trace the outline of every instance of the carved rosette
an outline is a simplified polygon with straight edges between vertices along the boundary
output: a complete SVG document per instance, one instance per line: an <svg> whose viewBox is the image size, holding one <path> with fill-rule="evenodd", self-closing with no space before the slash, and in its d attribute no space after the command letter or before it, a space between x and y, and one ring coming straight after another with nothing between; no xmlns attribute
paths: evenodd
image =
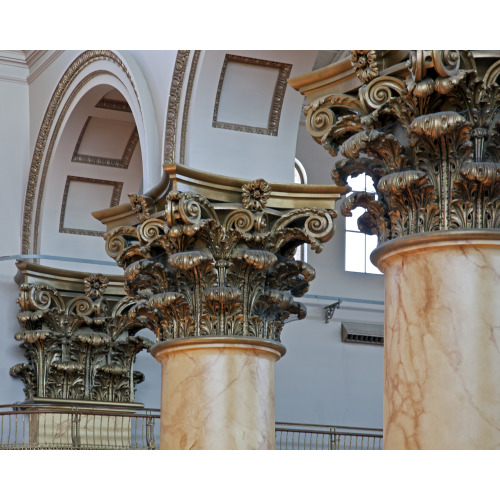
<svg viewBox="0 0 500 500"><path fill-rule="evenodd" d="M343 203L342 213L348 217L357 206L367 210L357 221L361 232L378 235L379 243L406 235L439 230L500 228L500 126L498 122L500 91L497 81L500 76L500 61L489 60L489 68L482 61L477 66L470 51L410 51L407 63L408 73L377 76L351 94L336 94L322 97L305 108L308 128L312 136L328 150L332 156L342 155L332 170L332 178L338 185L346 186L350 177L365 173L373 179L377 194L351 193ZM326 116L328 120L318 121L318 116Z"/></svg>
<svg viewBox="0 0 500 500"><path fill-rule="evenodd" d="M189 192L172 192L167 196L164 210L136 227L120 227L105 234L107 251L125 271L125 289L135 303L128 316L134 321L141 319L156 335L158 342L182 338L204 336L247 336L279 341L284 322L290 317L301 319L305 316L305 308L294 299L305 294L314 275L313 269L305 263L294 260L295 249L302 243L309 243L318 253L333 234L334 210L304 208L285 211L265 208L271 190L264 180L260 179L242 186L242 206L236 209L234 204L212 203L201 195Z"/></svg>
<svg viewBox="0 0 500 500"><path fill-rule="evenodd" d="M103 291L108 283L108 278L98 273L84 279L85 294L64 298L58 290L45 283L21 284L18 302L21 310L17 317L22 330L14 336L26 353L27 363L18 364L11 368L10 375L21 378L25 386L24 391L27 399L40 398L103 401L130 403L134 401L135 384L144 379L143 375L133 371L136 353L153 345L149 339L133 335L144 326L140 320L132 321L128 316L128 310L134 305L129 297L125 297L110 308Z"/></svg>
<svg viewBox="0 0 500 500"><path fill-rule="evenodd" d="M354 68L359 79L363 83L368 83L379 75L378 65L376 58L376 51L372 50L352 50L350 57L351 63Z"/></svg>

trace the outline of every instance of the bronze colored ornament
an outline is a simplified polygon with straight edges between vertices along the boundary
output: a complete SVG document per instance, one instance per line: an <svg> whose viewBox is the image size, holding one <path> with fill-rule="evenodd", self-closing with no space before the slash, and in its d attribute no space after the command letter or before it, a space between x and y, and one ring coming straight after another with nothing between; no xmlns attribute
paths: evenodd
<svg viewBox="0 0 500 500"><path fill-rule="evenodd" d="M94 274L85 278L84 283L84 288L85 294L89 297L94 299L102 297L106 288L107 288L109 281L107 277L101 274Z"/></svg>
<svg viewBox="0 0 500 500"><path fill-rule="evenodd" d="M368 83L379 75L378 67L376 57L376 52L373 50L351 50L350 60L359 78L362 83Z"/></svg>
<svg viewBox="0 0 500 500"><path fill-rule="evenodd" d="M135 385L144 379L142 374L133 370L136 353L153 345L149 339L132 335L144 327L141 318L137 321L131 320L128 312L135 304L129 297L125 297L110 307L105 294L109 279L100 273L84 278L85 295L77 294L73 298L64 296L55 288L45 283L25 283L21 285L18 302L21 310L18 314L18 320L22 330L14 336L26 353L27 363L18 364L10 369L11 376L22 378L27 401L38 398L133 403Z"/></svg>
<svg viewBox="0 0 500 500"><path fill-rule="evenodd" d="M267 182L262 179L258 179L242 186L242 203L244 208L253 212L260 211L264 209L271 192L271 188Z"/></svg>
<svg viewBox="0 0 500 500"><path fill-rule="evenodd" d="M336 162L331 176L338 185L346 186L349 177L365 173L373 179L376 194L355 193L347 197L342 208L343 215L350 215L356 206L368 209L358 220L360 230L368 234L377 234L379 243L406 235L441 230L500 228L500 127L497 120L500 103L500 89L497 82L500 75L500 63L493 52L489 59L485 53L475 55L474 51L409 51L406 73L398 62L392 72L388 69L368 83L348 93L323 96L305 108L308 129L315 140L323 145L333 157L340 154L344 157ZM359 63L359 50L354 56Z"/></svg>
<svg viewBox="0 0 500 500"><path fill-rule="evenodd" d="M251 336L279 342L284 322L291 317L302 319L305 315L305 307L294 300L306 293L315 274L310 265L294 260L293 256L298 245L308 242L318 253L322 248L322 244L331 238L334 228L333 223L336 213L332 209L300 208L289 210L265 209L266 204L271 195L271 189L266 181L261 179L242 185L242 207L234 203L213 203L202 195L190 192L171 191L166 197L164 210L133 228L126 226L112 230L105 235L107 251L125 271L125 289L135 302L129 313L129 319L147 325L156 335L158 342L180 338L204 336Z"/></svg>

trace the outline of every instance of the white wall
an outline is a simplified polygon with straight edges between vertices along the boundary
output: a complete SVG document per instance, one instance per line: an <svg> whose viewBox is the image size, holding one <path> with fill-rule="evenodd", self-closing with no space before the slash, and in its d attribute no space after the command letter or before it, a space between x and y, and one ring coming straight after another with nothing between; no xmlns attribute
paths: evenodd
<svg viewBox="0 0 500 500"><path fill-rule="evenodd" d="M270 182L293 182L293 170L298 121L301 112L302 96L290 87L286 88L280 119L278 135L274 136L217 128L212 126L217 89L226 52L220 51L205 51L199 63L199 79L193 94L189 123L189 146L186 163L190 167L228 176L252 179L263 178ZM312 67L316 55L315 51L237 51L229 51L229 54L292 64L291 77L309 71ZM267 93L268 89L261 89Z"/></svg>
<svg viewBox="0 0 500 500"><path fill-rule="evenodd" d="M0 65L0 176L2 216L0 244L0 256L17 255L21 253L20 245L22 221L22 212L27 179L27 170L26 166L29 162L29 121L28 117L29 107L28 84L7 78L8 70ZM0 337L0 404L18 400L24 400L23 384L9 375L10 367L25 360L21 350L13 337L19 328L16 316L17 306L18 287L14 282L14 277L17 271L14 260L0 261L0 316L1 320Z"/></svg>
<svg viewBox="0 0 500 500"><path fill-rule="evenodd" d="M308 306L308 316L303 320L285 324L282 340L287 349L286 356L276 363L276 421L319 424L370 427L382 427L383 377L383 347L378 345L349 344L341 341L341 321L349 321L384 324L383 305L360 304L344 301L327 325L325 321L324 306L335 301L306 299L299 299ZM316 254L308 249L308 261L316 270L316 277L307 294L379 301L384 301L384 276L349 272L344 271L345 218L339 213L335 223L335 235L326 245L322 253ZM335 161L322 146L315 142L302 124L299 128L297 140L297 157L305 167L310 184L331 183L331 169Z"/></svg>

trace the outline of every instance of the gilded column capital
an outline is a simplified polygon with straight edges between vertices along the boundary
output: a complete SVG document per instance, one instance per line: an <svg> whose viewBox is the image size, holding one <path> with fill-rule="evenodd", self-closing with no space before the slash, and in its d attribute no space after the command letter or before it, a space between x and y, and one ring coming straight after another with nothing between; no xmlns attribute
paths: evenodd
<svg viewBox="0 0 500 500"><path fill-rule="evenodd" d="M261 178L255 181L222 181L231 186L229 195L222 191L223 185L211 192L212 198L190 191L171 190L165 197L162 210L136 225L118 227L105 234L107 252L125 271L125 289L135 303L129 313L131 320L142 318L156 335L158 342L191 337L252 337L278 342L285 321L305 317L305 307L294 299L306 293L315 274L311 266L293 258L298 246L307 242L317 252L321 251L324 243L333 236L336 213L332 208L310 208L301 206L300 198L297 208L279 209L279 198L284 196L286 185L271 185ZM341 194L332 192L329 203L332 207ZM180 172L173 168L171 175L174 179ZM292 199L295 185L289 185ZM218 201L221 191L225 201Z"/></svg>
<svg viewBox="0 0 500 500"><path fill-rule="evenodd" d="M350 215L355 207L364 207L368 211L357 220L360 230L369 234L378 234L379 243L405 235L441 230L500 228L500 127L498 121L500 98L500 54L496 52L430 50L426 51L409 51L405 65L398 62L391 67L389 53L380 55L378 64L385 69L378 75L373 74L350 92L324 95L304 108L307 127L313 138L337 158L332 171L333 181L340 186L347 186L349 177L365 173L373 179L376 195L353 193L347 197L342 209L344 215ZM361 57L360 52L368 54L375 51L353 51L353 57Z"/></svg>
<svg viewBox="0 0 500 500"><path fill-rule="evenodd" d="M16 265L27 277L31 272L38 277L36 282L25 282L21 284L18 300L20 311L17 316L21 331L14 336L26 353L27 362L18 364L10 369L10 375L23 379L26 400L60 400L105 402L129 404L134 402L135 385L145 380L143 374L133 370L136 354L154 344L148 339L134 334L144 327L140 319L132 320L127 314L134 302L127 296L106 295L106 289L110 286L116 291L117 283L110 284L110 277L98 273L83 278L83 273L58 270L20 262ZM53 283L39 281L40 275ZM71 288L71 292L66 291L68 281Z"/></svg>

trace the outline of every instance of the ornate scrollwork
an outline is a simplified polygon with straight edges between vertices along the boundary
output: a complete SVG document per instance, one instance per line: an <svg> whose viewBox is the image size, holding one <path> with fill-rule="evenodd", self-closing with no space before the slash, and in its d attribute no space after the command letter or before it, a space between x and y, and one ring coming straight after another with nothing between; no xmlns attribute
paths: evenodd
<svg viewBox="0 0 500 500"><path fill-rule="evenodd" d="M21 378L25 386L24 391L27 399L46 398L120 402L125 403L134 401L134 382L132 371L136 353L153 345L147 338L130 336L145 326L143 320L132 322L125 312L131 305L129 297L122 299L110 310L104 293L109 280L103 275L95 274L84 279L85 295L65 299L58 290L45 283L21 284L18 302L21 308L18 318L22 331L15 335L15 340L20 341L28 362L16 365L9 370L12 376ZM104 392L98 387L107 387Z"/></svg>
<svg viewBox="0 0 500 500"><path fill-rule="evenodd" d="M317 252L333 234L333 220L336 214L333 210L310 208L282 211L265 209L271 191L269 186L263 179L245 184L242 188L242 206L220 204L212 205L208 200L193 193L172 192L167 195L164 219L149 219L138 226L135 233L124 227L123 254L110 253L125 270L125 290L135 301L128 314L131 320L144 322L155 334L158 341L195 336L253 336L278 341L285 320L291 316L301 319L305 314L305 308L294 301L294 297L303 295L314 275L314 270L306 264L295 260L293 255L297 246L308 241ZM111 232L107 238L119 238L120 230ZM155 228L154 234L149 235L144 226Z"/></svg>
<svg viewBox="0 0 500 500"><path fill-rule="evenodd" d="M335 156L338 152L344 157L335 163L331 176L338 185L347 185L350 177L365 173L373 179L376 194L356 193L346 198L342 212L348 216L356 206L367 210L357 223L364 233L377 234L380 242L415 233L466 228L500 228L500 214L498 168L500 161L500 126L498 122L500 107L500 88L497 82L500 74L500 61L493 61L487 68L484 59L476 65L473 51L410 51L406 76L399 68L382 76L374 75L368 83L343 96L353 113L349 116L345 109L339 114L334 102L343 102L339 94L322 97L305 109L308 124L318 109L336 121L312 134Z"/></svg>
<svg viewBox="0 0 500 500"><path fill-rule="evenodd" d="M148 201L152 205L152 200L150 198L136 194L128 194L129 198L132 209L141 223L147 220L151 217L148 205Z"/></svg>
<svg viewBox="0 0 500 500"><path fill-rule="evenodd" d="M372 50L352 50L350 57L351 63L354 68L359 79L363 83L368 83L379 75L378 66L376 56L376 51Z"/></svg>

